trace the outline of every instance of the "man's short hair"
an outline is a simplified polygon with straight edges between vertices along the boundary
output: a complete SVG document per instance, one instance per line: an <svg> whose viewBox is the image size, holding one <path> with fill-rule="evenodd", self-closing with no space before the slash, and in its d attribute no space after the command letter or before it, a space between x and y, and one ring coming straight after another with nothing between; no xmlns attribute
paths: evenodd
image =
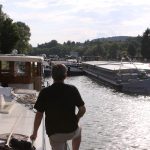
<svg viewBox="0 0 150 150"><path fill-rule="evenodd" d="M52 69L52 78L56 81L64 80L67 74L67 67L63 64L57 64L53 66Z"/></svg>

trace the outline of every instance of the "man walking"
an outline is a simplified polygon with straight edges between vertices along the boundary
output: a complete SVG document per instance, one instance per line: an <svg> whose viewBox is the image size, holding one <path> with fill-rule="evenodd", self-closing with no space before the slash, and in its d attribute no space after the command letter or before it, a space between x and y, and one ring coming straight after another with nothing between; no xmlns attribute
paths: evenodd
<svg viewBox="0 0 150 150"><path fill-rule="evenodd" d="M74 86L69 84L65 84L64 81L67 75L67 69L65 65L61 64L58 64L53 66L52 71L53 84L50 86L45 88L40 92L36 103L34 107L37 111L34 122L34 127L33 134L30 136L31 140L35 140L37 136L38 129L41 123L41 121L43 117L43 113L45 113L45 120L46 132L49 138L52 149L53 150L65 150L67 149L66 145L66 141L68 140L72 140L72 150L79 150L79 148L81 140L81 129L78 125L78 123L80 119L84 114L86 110L84 103L77 88ZM78 108L78 109L77 113L75 112L76 108Z"/></svg>

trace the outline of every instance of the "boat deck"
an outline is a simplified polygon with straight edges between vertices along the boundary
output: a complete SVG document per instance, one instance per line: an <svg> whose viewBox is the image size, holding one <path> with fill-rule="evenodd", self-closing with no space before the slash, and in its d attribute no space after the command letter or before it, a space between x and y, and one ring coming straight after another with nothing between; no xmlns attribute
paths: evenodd
<svg viewBox="0 0 150 150"><path fill-rule="evenodd" d="M82 63L92 65L103 68L110 70L118 70L122 69L120 70L129 69L135 69L137 68L142 70L142 69L146 70L150 70L150 65L149 63L133 62L134 63L128 62L121 62L123 63L116 61L87 61L89 62L84 62Z"/></svg>
<svg viewBox="0 0 150 150"><path fill-rule="evenodd" d="M14 134L19 134L27 136L29 140L29 138L32 132L34 119L35 115L35 113L29 107L25 107L25 105L24 104L20 104L16 102L15 103L11 112L11 113L6 114L2 113L0 113L0 120L1 124L0 129L0 136L11 133L13 131ZM42 123L39 129L38 136L34 144L34 145L36 148L36 150L43 150L44 148L43 144L46 144L46 150L51 150L49 145L47 137L43 131L43 123ZM47 142L43 141L46 140Z"/></svg>

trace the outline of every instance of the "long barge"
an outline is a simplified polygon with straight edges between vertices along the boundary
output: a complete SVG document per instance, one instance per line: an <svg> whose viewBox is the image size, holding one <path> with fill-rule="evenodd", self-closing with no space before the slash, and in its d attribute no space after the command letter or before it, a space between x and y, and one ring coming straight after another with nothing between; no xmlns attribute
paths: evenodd
<svg viewBox="0 0 150 150"><path fill-rule="evenodd" d="M82 65L83 69L87 75L91 75L90 76L95 78L99 81L106 85L108 85L120 91L127 93L136 94L140 94L149 95L150 93L150 66L148 63L144 63L134 62L135 63L130 62L126 62L110 61L89 61L87 62L83 62Z"/></svg>

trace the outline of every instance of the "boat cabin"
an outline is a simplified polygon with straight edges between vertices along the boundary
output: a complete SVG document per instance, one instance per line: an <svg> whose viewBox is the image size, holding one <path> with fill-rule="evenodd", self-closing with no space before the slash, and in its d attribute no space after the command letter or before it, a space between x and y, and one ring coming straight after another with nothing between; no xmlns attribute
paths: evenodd
<svg viewBox="0 0 150 150"><path fill-rule="evenodd" d="M42 87L42 81L43 71L42 69L43 57L38 56L34 56L16 55L0 55L0 86L7 87L7 86L9 87L25 89L30 89L40 91Z"/></svg>

